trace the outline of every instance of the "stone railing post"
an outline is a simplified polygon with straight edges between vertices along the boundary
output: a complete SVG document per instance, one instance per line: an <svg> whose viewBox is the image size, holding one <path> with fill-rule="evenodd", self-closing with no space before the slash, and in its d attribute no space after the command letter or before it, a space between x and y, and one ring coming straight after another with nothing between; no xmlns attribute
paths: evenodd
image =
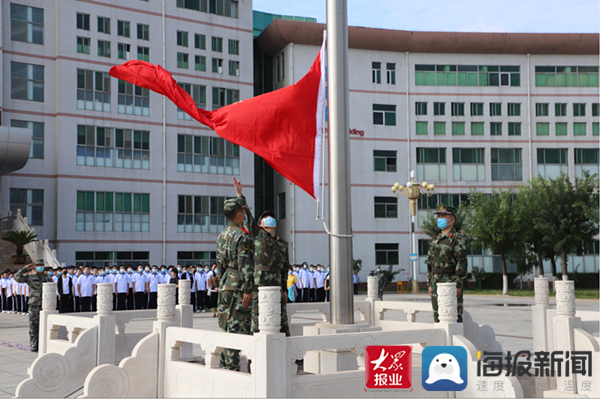
<svg viewBox="0 0 600 399"><path fill-rule="evenodd" d="M370 303L370 313L371 317L368 321L371 326L376 326L376 319L378 316L375 311L375 302L377 301L378 285L378 276L367 276L367 297L366 301Z"/></svg>
<svg viewBox="0 0 600 399"><path fill-rule="evenodd" d="M549 306L549 286L547 278L539 277L541 278L535 278L534 283L535 303L532 307L532 317L533 345L534 351L548 351L548 339L546 313Z"/></svg>
<svg viewBox="0 0 600 399"><path fill-rule="evenodd" d="M166 329L167 327L176 325L176 302L175 293L176 291L175 284L159 284L157 291L157 320L153 324L153 332L159 332L159 351L157 385L157 397L162 398L164 395L164 376L165 358L166 336Z"/></svg>
<svg viewBox="0 0 600 399"><path fill-rule="evenodd" d="M459 332L457 320L457 296L456 283L437 283L438 307L438 314L440 322L440 326L446 330L446 345L452 345L452 336Z"/></svg>
<svg viewBox="0 0 600 399"><path fill-rule="evenodd" d="M177 319L179 327L193 328L193 305L191 305L191 285L192 281L188 279L184 280L179 280L178 300L177 311ZM183 343L180 354L181 358L186 358L191 357L193 348L192 343Z"/></svg>
<svg viewBox="0 0 600 399"><path fill-rule="evenodd" d="M245 353L252 361L252 373L255 381L256 397L285 397L286 388L290 377L285 373L287 356L285 334L280 333L281 323L281 287L259 287L259 333L254 334L255 341L254 348L255 353Z"/></svg>
<svg viewBox="0 0 600 399"><path fill-rule="evenodd" d="M97 285L97 316L95 317L98 328L97 365L108 364L114 364L115 352L115 333L116 317L113 313L113 302L112 298L113 292L113 283L101 283Z"/></svg>
<svg viewBox="0 0 600 399"><path fill-rule="evenodd" d="M57 314L57 284L53 282L43 283L42 292L42 308L39 315L39 325L38 348L38 357L46 353L47 353L48 345L48 340L50 339L51 333L48 324L48 316L52 314Z"/></svg>
<svg viewBox="0 0 600 399"><path fill-rule="evenodd" d="M574 328L581 328L581 319L575 316L576 308L574 290L574 281L570 280L564 281L556 280L556 315L553 319L554 335L554 350L561 352L571 352L575 350L574 343ZM571 394L578 394L576 375L572 374L566 377L563 371L562 377L557 377L557 390L560 392L567 392Z"/></svg>

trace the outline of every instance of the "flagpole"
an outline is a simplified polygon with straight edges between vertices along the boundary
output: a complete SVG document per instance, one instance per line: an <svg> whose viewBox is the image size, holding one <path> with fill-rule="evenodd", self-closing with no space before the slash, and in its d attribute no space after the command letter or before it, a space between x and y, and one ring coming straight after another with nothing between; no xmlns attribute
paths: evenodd
<svg viewBox="0 0 600 399"><path fill-rule="evenodd" d="M327 58L328 96L330 175L329 181L330 193L330 260L331 272L330 277L331 295L331 324L337 325L354 324L353 290L352 279L352 229L350 164L348 72L348 43L347 0L327 0L327 27L328 35Z"/></svg>

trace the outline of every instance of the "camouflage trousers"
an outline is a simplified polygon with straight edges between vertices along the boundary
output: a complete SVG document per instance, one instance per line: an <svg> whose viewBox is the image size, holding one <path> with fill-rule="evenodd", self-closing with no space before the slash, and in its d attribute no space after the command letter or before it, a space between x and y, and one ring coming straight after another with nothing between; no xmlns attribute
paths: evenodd
<svg viewBox="0 0 600 399"><path fill-rule="evenodd" d="M281 298L281 327L280 332L285 333L289 338L290 334L290 331L288 322L286 302L287 292L282 291ZM259 320L258 297L258 291L254 292L253 291L252 309L251 333L259 332Z"/></svg>
<svg viewBox="0 0 600 399"><path fill-rule="evenodd" d="M434 322L439 322L438 307L438 296L436 295L432 295L431 297L433 312ZM461 294L457 299L457 322L462 323L463 305L463 295L461 292Z"/></svg>
<svg viewBox="0 0 600 399"><path fill-rule="evenodd" d="M38 350L39 326L39 317L40 307L29 307L29 327L30 345L33 352Z"/></svg>
<svg viewBox="0 0 600 399"><path fill-rule="evenodd" d="M242 303L243 297L243 293L239 291L230 291L220 290L218 294L218 320L220 328L225 332L240 334L251 335L251 309L243 307ZM240 350L225 348L220 355L220 366L224 369L236 371L240 370L239 361L240 363Z"/></svg>

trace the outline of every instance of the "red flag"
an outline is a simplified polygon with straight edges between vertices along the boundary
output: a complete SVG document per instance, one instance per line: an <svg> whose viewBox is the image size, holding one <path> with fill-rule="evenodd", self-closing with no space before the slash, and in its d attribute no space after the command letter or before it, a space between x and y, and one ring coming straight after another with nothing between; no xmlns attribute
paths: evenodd
<svg viewBox="0 0 600 399"><path fill-rule="evenodd" d="M171 74L160 66L156 66L147 62L134 60L111 68L110 75L167 96L182 110L201 123L213 129L220 137L243 147L260 156L277 171L315 198L320 197L320 175L323 126L322 122L325 100L324 52L325 41L309 72L297 83L275 91L229 105L213 111L208 111L197 108L191 96L175 82Z"/></svg>

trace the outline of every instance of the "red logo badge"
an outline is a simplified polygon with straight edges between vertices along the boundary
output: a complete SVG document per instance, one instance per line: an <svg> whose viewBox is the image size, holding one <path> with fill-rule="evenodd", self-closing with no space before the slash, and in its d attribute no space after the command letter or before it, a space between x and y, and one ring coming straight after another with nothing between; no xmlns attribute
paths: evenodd
<svg viewBox="0 0 600 399"><path fill-rule="evenodd" d="M369 346L365 348L366 389L410 389L412 386L412 347L405 345L391 345L389 346Z"/></svg>

